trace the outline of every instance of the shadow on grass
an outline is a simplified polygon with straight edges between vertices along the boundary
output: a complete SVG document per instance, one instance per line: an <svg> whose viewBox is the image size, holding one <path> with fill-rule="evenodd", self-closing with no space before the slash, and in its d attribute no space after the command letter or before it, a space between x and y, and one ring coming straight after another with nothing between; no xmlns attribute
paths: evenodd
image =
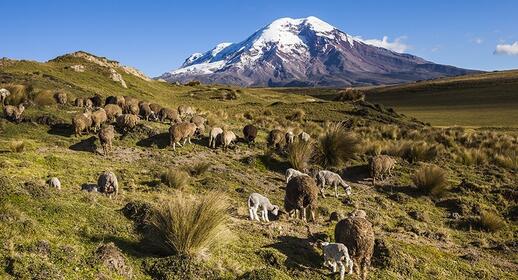
<svg viewBox="0 0 518 280"><path fill-rule="evenodd" d="M54 124L56 125L51 125L49 130L46 132L49 134L67 137L72 137L70 136L74 135L74 129L72 125L70 124Z"/></svg>
<svg viewBox="0 0 518 280"><path fill-rule="evenodd" d="M369 169L369 165L365 164L366 165L360 165L348 167L343 170L342 174L342 178L348 181L354 182L355 183L359 183L360 181L364 181L371 180Z"/></svg>
<svg viewBox="0 0 518 280"><path fill-rule="evenodd" d="M137 146L144 147L150 147L155 146L161 149L167 148L169 145L169 133L160 133L158 134L141 140L136 143Z"/></svg>
<svg viewBox="0 0 518 280"><path fill-rule="evenodd" d="M267 155L260 155L257 157L268 170L276 172L282 174L284 174L289 167L290 169L290 165L287 161L282 161L276 158L266 154Z"/></svg>
<svg viewBox="0 0 518 280"><path fill-rule="evenodd" d="M309 244L310 240L308 239L300 238L292 236L280 236L277 243L267 246L268 247L276 249L280 252L287 256L287 258L285 262L285 266L289 268L299 269L303 270L309 268L314 269L318 269L321 265L321 257L319 253Z"/></svg>
<svg viewBox="0 0 518 280"><path fill-rule="evenodd" d="M69 148L72 150L76 151L80 151L87 152L96 153L97 147L95 143L97 138L95 136L91 136L90 138L84 139L77 143L70 146Z"/></svg>

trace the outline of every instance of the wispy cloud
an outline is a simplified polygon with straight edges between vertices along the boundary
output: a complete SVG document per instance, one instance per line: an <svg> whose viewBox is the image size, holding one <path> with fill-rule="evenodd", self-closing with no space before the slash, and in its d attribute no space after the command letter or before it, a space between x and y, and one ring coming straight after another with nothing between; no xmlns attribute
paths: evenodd
<svg viewBox="0 0 518 280"><path fill-rule="evenodd" d="M475 38L473 38L472 41L473 42L476 44L481 44L485 41L481 38L479 37Z"/></svg>
<svg viewBox="0 0 518 280"><path fill-rule="evenodd" d="M388 36L383 36L382 40L378 39L366 39L364 40L360 38L362 41L368 44L379 47L385 48L391 50L395 52L402 53L410 49L410 46L408 45L404 42L402 42L408 38L404 36L397 37L394 41L390 42Z"/></svg>
<svg viewBox="0 0 518 280"><path fill-rule="evenodd" d="M518 55L518 41L517 41L512 44L498 44L495 49L494 54L511 55Z"/></svg>

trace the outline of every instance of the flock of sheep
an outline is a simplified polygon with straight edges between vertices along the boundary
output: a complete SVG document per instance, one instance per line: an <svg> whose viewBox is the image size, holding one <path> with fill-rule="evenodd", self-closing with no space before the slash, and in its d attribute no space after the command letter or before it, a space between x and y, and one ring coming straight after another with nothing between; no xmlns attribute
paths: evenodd
<svg viewBox="0 0 518 280"><path fill-rule="evenodd" d="M202 135L205 130L206 119L198 114L191 106L181 106L177 109L166 108L154 103L145 102L129 96L109 96L103 101L100 96L96 95L90 98L78 98L72 103L77 107L81 107L84 111L72 116L72 123L76 137L92 131L97 134L106 156L112 149L112 142L116 134L114 125L124 133L132 131L142 119L150 121L170 122L169 135L170 144L175 151L177 145L181 146L191 142L191 138ZM346 267L349 274L355 271L365 279L373 252L374 242L374 235L371 223L367 219L364 211L356 210L335 226L335 243L321 242L325 262L335 273L338 265L340 272L340 279L344 278ZM327 170L303 172L291 168L286 171L286 191L284 201L284 209L290 217L297 216L306 221L307 210L313 221L315 221L315 211L319 194L324 198L326 185L334 188L334 194L338 198L338 188L342 187L347 195L351 195L352 189L338 174ZM253 192L248 199L248 204L250 219L260 221L257 211L264 222L269 222L268 213L278 216L280 207L273 205L267 197ZM268 135L267 141L269 147L280 149L296 141L309 141L311 137L306 131L296 135L275 128ZM209 132L209 148L215 148L219 145L226 149L237 140L236 134L229 130L214 126ZM391 173L397 161L388 156L381 155L373 157L370 163L371 175L375 184L375 179ZM118 183L116 175L112 172L106 171L100 175L96 186L86 190L100 192L110 196L118 194ZM0 88L0 95L6 118L12 121L19 122L24 111L24 105L12 106L3 104L10 92ZM243 128L243 138L250 146L256 141L258 128L250 124ZM55 96L57 103L67 104L67 95L59 91ZM47 182L50 186L60 189L61 185L58 178L53 177Z"/></svg>

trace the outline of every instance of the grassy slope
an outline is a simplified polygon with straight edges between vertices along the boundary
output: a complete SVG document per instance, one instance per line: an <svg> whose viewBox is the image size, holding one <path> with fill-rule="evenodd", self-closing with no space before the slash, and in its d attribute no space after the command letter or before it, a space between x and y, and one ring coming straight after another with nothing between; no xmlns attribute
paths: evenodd
<svg viewBox="0 0 518 280"><path fill-rule="evenodd" d="M220 150L214 151L197 144L179 149L177 153L161 145L166 139L150 146L141 141L146 135L142 133L135 133L115 142L116 149L112 157L105 158L91 152L77 149L77 143L90 137L85 135L79 139L70 136L70 130L51 130L48 126L29 123L17 124L2 122L0 128L0 173L9 182L3 182L0 191L0 239L4 243L0 250L0 259L5 269L0 270L0 278L12 278L13 273L21 277L40 275L40 279L55 278L60 275L67 279L92 279L102 274L121 278L94 261L93 252L101 242L113 241L127 257L137 279L149 278L143 268L145 262L155 258L140 242L131 222L122 215L120 210L127 201L140 200L157 203L175 193L156 183L160 173L170 166L180 167L201 161L211 162L213 166L207 174L193 180L185 192L194 194L210 189L222 190L229 195L234 209L231 214L232 243L213 251L207 263L232 278L247 271L269 266L256 252L268 248L273 248L288 259L278 268L295 278L308 279L326 278L327 270L321 270L319 252L307 248L307 231L302 224L283 220L265 226L247 221L246 196L251 192L256 191L267 194L275 204L282 205L283 191L283 171L287 163L262 161L263 147L268 129L261 128L257 147L249 150L243 143L226 153ZM366 210L374 225L377 236L384 239L391 249L391 264L385 268L374 269L371 278L398 279L405 277L426 279L433 275L437 279L488 278L516 278L516 254L501 253L488 246L480 248L468 245L468 241L479 240L492 244L515 238L512 233L516 226L512 224L509 230L494 234L460 231L444 225L445 209L436 207L428 198L418 197L402 203L389 199L392 190L376 189L359 182L354 184L353 205ZM79 61L89 67L86 73L78 73L65 70L63 66L78 63L77 59L43 64L31 62L20 62L1 69L3 76L15 82L30 82L38 89L62 88L76 96L87 96L97 93L104 95L130 95L172 107L181 104L189 104L209 113L224 110L230 116L225 122L238 134L246 121L241 115L249 110L257 117L266 107L273 112L273 118L284 119L294 108L305 108L308 119L318 122L360 118L350 114L351 104L339 102L307 102L307 97L295 95L284 95L268 89L247 90L235 101L219 101L207 98L207 94L216 90L210 87L178 87L158 82L146 82L130 75L122 74L129 87L125 89L106 78L104 70L94 65ZM98 174L104 170L114 170L119 177L123 190L122 195L113 200L98 195L79 192L81 183L95 183ZM334 223L325 222L329 211L347 212L355 208L332 198L320 200L320 223L311 227L312 232L325 232L332 235ZM29 108L26 116L52 115L68 121L78 108L52 106L47 108ZM40 180L50 175L62 178L63 191L43 191L22 184ZM392 184L405 186L409 182L408 173L415 165L403 163ZM23 153L13 153L8 148L10 141L24 139L27 146ZM425 223L412 220L406 213L411 210L426 212L431 218ZM471 262L459 257L472 249L481 257L473 270ZM50 242L50 251L42 253L37 246L42 239ZM247 155L254 155L258 158L251 166L239 161ZM451 169L452 179L457 182L466 174ZM164 132L168 129L165 124L145 123ZM444 240L434 238L434 234L444 232L448 237ZM467 170L468 176L478 176L478 170ZM193 89L203 92L191 94ZM355 164L365 163L360 159Z"/></svg>

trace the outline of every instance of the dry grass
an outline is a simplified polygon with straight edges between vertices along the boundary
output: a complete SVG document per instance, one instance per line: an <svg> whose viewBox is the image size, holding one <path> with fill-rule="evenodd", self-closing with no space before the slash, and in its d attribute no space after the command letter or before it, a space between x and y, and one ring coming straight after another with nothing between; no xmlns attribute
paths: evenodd
<svg viewBox="0 0 518 280"><path fill-rule="evenodd" d="M487 211L484 211L480 214L479 221L481 228L491 232L495 232L505 227L505 222L500 216L495 213Z"/></svg>
<svg viewBox="0 0 518 280"><path fill-rule="evenodd" d="M432 196L439 197L443 195L447 192L448 184L448 179L446 171L435 165L430 164L422 166L419 170L418 169L412 177L412 180L417 188L423 193L427 194Z"/></svg>
<svg viewBox="0 0 518 280"><path fill-rule="evenodd" d="M361 101L365 100L365 94L362 92L356 89L350 88L346 89L338 92L338 94L335 99L337 101L345 101L354 102Z"/></svg>
<svg viewBox="0 0 518 280"><path fill-rule="evenodd" d="M20 153L24 151L25 149L25 142L23 141L13 141L9 143L10 150L14 153Z"/></svg>
<svg viewBox="0 0 518 280"><path fill-rule="evenodd" d="M161 245L173 253L181 255L192 256L198 256L207 250L212 248L224 241L226 229L228 205L225 196L220 193L210 193L194 198L187 198L180 194L176 196L170 201L162 205L154 214L151 219L152 226L156 229Z"/></svg>
<svg viewBox="0 0 518 280"><path fill-rule="evenodd" d="M13 105L17 105L27 100L28 91L31 89L24 85L14 84L8 84L6 85L0 86L6 89L11 93L10 96L8 96L6 100L6 104Z"/></svg>
<svg viewBox="0 0 518 280"><path fill-rule="evenodd" d="M172 168L164 172L161 176L161 181L167 186L171 188L178 189L184 188L188 185L189 181L190 178L188 173L182 170L172 169Z"/></svg>
<svg viewBox="0 0 518 280"><path fill-rule="evenodd" d="M343 164L353 157L354 153L358 151L359 147L359 141L354 134L347 132L341 123L338 123L329 125L325 132L318 140L316 147L316 160L322 167L337 167Z"/></svg>
<svg viewBox="0 0 518 280"><path fill-rule="evenodd" d="M306 113L304 110L300 109L295 109L292 114L288 116L287 115L287 120L288 119L295 122L299 122L304 120Z"/></svg>
<svg viewBox="0 0 518 280"><path fill-rule="evenodd" d="M290 163L292 167L298 170L305 170L308 166L308 164L312 157L314 150L313 144L310 142L296 141L290 145L289 144L288 150L288 154L287 158Z"/></svg>
<svg viewBox="0 0 518 280"><path fill-rule="evenodd" d="M188 172L189 172L191 176L195 176L195 177L203 175L204 173L208 171L211 166L211 163L207 162L198 162L193 165L186 168Z"/></svg>
<svg viewBox="0 0 518 280"><path fill-rule="evenodd" d="M53 92L49 90L46 90L39 92L35 95L33 100L36 105L41 106L49 106L57 104L54 96L54 92Z"/></svg>

